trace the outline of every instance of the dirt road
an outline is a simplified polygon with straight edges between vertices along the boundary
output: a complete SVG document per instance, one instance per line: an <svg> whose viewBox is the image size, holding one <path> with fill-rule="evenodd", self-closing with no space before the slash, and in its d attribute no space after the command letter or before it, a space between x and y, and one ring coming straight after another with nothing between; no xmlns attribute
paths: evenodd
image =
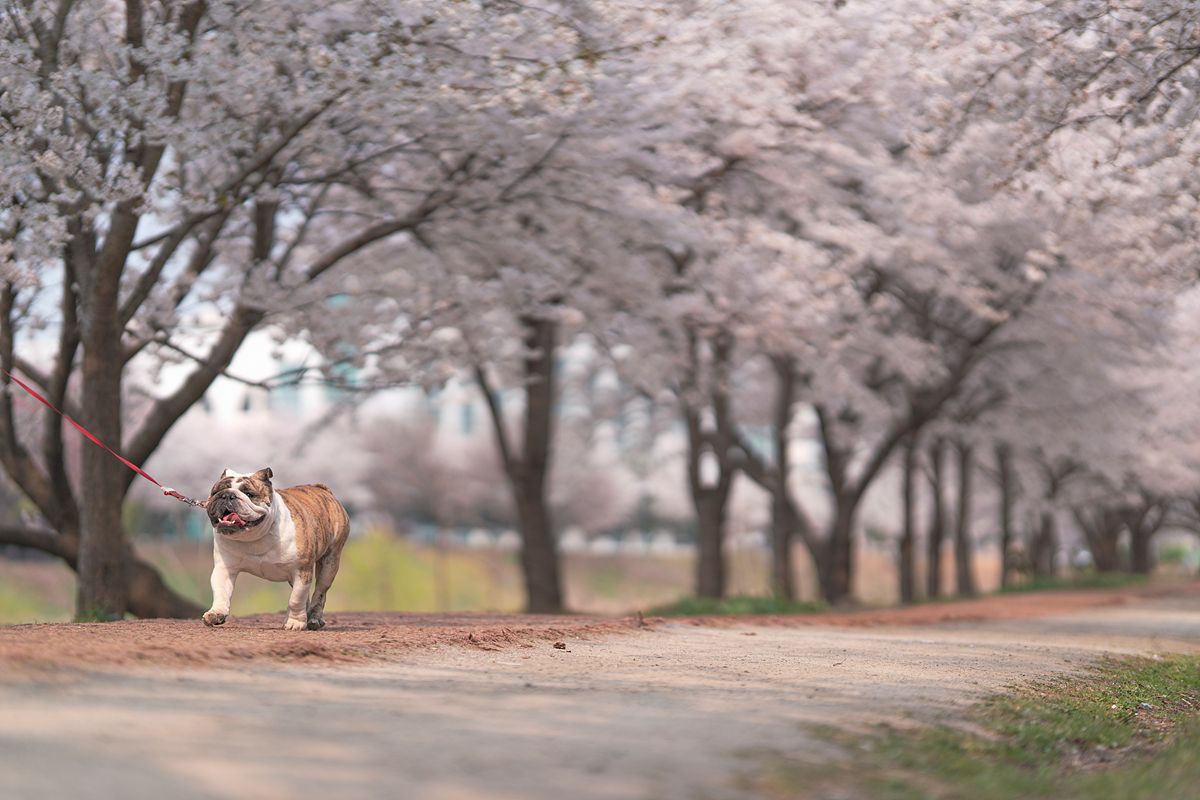
<svg viewBox="0 0 1200 800"><path fill-rule="evenodd" d="M340 615L343 632L324 631L301 640L273 629L276 620L248 620L226 631L208 631L194 623L117 623L104 626L22 626L0 632L0 798L340 798L414 798L418 800L498 800L510 798L750 798L744 779L766 752L814 762L841 756L816 733L817 727L954 723L972 701L1027 679L1074 670L1104 654L1200 653L1200 595L1194 587L1157 596L1113 593L1078 603L1031 602L1025 613L986 613L968 603L929 607L924 618L949 620L935 624L881 614L719 624L519 618L407 618L413 625L385 624L366 615Z"/></svg>

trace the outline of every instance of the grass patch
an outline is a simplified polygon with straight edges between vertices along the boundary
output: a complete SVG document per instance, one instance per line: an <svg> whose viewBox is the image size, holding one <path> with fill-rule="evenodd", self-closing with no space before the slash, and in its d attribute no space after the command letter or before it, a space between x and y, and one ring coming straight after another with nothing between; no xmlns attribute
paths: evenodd
<svg viewBox="0 0 1200 800"><path fill-rule="evenodd" d="M848 754L846 761L820 765L798 765L776 757L764 757L762 770L749 780L753 787L773 799L830 796L885 800L1007 800L1014 798L1057 800L1186 800L1197 797L1200 773L1200 656L1155 659L1112 659L1101 662L1083 674L1041 682L981 703L968 719L985 731L978 735L947 728L900 731L891 729L866 737L835 730L824 734Z"/></svg>
<svg viewBox="0 0 1200 800"><path fill-rule="evenodd" d="M475 552L453 549L419 548L404 540L379 531L374 531L348 542L343 552L340 569L330 592L328 609L336 610L374 611L397 610L423 612L475 610L516 610L520 598L510 597L498 580L485 557Z"/></svg>
<svg viewBox="0 0 1200 800"><path fill-rule="evenodd" d="M1035 576L1025 583L1009 586L1000 590L1001 593L1011 593L1053 589L1113 589L1134 586L1143 586L1149 584L1151 578L1147 575L1134 573L1081 571L1068 577L1052 576Z"/></svg>
<svg viewBox="0 0 1200 800"><path fill-rule="evenodd" d="M727 615L788 614L813 613L825 610L828 605L822 601L792 601L781 597L740 595L726 598L690 597L683 598L671 604L651 609L648 613L652 616Z"/></svg>
<svg viewBox="0 0 1200 800"><path fill-rule="evenodd" d="M11 624L19 622L57 622L66 621L71 618L71 610L46 600L27 588L0 583L0 625Z"/></svg>
<svg viewBox="0 0 1200 800"><path fill-rule="evenodd" d="M10 561L0 557L0 625L40 622L69 622L75 614L75 575L66 565L56 561Z"/></svg>

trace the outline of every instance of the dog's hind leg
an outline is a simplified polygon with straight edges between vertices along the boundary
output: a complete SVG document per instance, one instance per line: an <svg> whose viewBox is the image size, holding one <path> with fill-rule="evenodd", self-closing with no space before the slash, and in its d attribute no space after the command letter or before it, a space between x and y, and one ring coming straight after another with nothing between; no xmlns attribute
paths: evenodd
<svg viewBox="0 0 1200 800"><path fill-rule="evenodd" d="M319 630L324 627L323 610L326 600L327 593L336 575L340 562L340 548L332 548L317 561L313 594L308 608L307 626L308 630Z"/></svg>

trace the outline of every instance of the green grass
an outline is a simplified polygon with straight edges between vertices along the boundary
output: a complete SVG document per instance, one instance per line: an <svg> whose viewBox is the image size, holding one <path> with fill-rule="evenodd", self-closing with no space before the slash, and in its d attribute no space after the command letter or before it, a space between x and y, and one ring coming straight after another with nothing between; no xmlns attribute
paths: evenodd
<svg viewBox="0 0 1200 800"><path fill-rule="evenodd" d="M344 550L340 569L330 593L329 608L361 611L400 610L423 612L473 610L516 610L520 598L510 596L499 584L485 560L477 553L452 549L417 548L404 540L376 531L349 542Z"/></svg>
<svg viewBox="0 0 1200 800"><path fill-rule="evenodd" d="M864 737L834 730L823 733L849 755L846 761L814 766L793 764L776 757L764 757L761 771L746 781L770 798L794 798L826 795L884 800L1010 800L1017 797L1032 800L1193 800L1200 778L1200 656L1103 661L1082 675L1041 682L981 703L968 720L984 730L979 735L945 727L904 731L887 729L877 735Z"/></svg>
<svg viewBox="0 0 1200 800"><path fill-rule="evenodd" d="M73 609L61 604L48 600L33 588L13 582L0 582L0 625L28 622L62 622L70 620Z"/></svg>
<svg viewBox="0 0 1200 800"><path fill-rule="evenodd" d="M1118 572L1096 572L1088 570L1076 573L1068 577L1059 577L1035 576L1028 581L1019 585L1010 586L1000 590L1003 593L1009 593L1053 589L1109 589L1147 585L1150 581L1150 577L1142 574Z"/></svg>
<svg viewBox="0 0 1200 800"><path fill-rule="evenodd" d="M725 615L785 614L811 613L825 610L828 605L821 601L792 601L781 597L741 595L727 598L685 597L671 604L651 609L648 613L652 616Z"/></svg>

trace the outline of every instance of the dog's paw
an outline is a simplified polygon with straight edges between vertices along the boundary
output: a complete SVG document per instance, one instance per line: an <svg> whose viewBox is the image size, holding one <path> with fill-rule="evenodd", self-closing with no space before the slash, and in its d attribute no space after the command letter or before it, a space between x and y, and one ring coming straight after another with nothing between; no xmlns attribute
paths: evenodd
<svg viewBox="0 0 1200 800"><path fill-rule="evenodd" d="M307 624L305 620L299 620L288 618L285 623L284 628L286 630L304 630Z"/></svg>
<svg viewBox="0 0 1200 800"><path fill-rule="evenodd" d="M222 625L226 620L226 614L210 610L203 615L202 619L206 626L210 627Z"/></svg>
<svg viewBox="0 0 1200 800"><path fill-rule="evenodd" d="M326 626L323 617L309 617L306 629L314 631L319 630Z"/></svg>

